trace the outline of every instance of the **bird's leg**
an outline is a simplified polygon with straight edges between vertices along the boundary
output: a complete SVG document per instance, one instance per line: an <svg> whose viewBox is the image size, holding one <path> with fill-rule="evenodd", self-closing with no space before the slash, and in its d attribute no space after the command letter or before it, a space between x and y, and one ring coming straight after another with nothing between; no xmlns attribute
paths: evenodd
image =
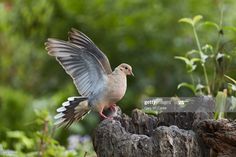
<svg viewBox="0 0 236 157"><path fill-rule="evenodd" d="M103 114L103 109L105 108L102 107L99 113L99 115L102 117L100 118L106 119L111 117L107 117L107 116Z"/></svg>
<svg viewBox="0 0 236 157"><path fill-rule="evenodd" d="M102 118L107 119L107 116L104 115L103 112L104 107L102 107L99 113L99 114Z"/></svg>
<svg viewBox="0 0 236 157"><path fill-rule="evenodd" d="M108 117L104 115L102 111L100 111L99 114L103 119L107 119Z"/></svg>
<svg viewBox="0 0 236 157"><path fill-rule="evenodd" d="M112 104L109 108L114 112L116 112L116 104Z"/></svg>
<svg viewBox="0 0 236 157"><path fill-rule="evenodd" d="M108 116L108 118L113 119L113 117L117 112L116 108L116 104L112 104L112 106L111 104L109 108L112 112L110 116Z"/></svg>
<svg viewBox="0 0 236 157"><path fill-rule="evenodd" d="M105 116L102 112L99 112L100 116L104 119L113 119L113 116L107 116L109 117Z"/></svg>

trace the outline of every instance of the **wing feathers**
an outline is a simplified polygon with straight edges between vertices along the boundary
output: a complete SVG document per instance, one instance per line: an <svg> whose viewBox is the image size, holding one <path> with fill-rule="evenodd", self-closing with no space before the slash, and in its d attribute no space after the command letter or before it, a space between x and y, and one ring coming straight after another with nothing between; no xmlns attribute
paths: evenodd
<svg viewBox="0 0 236 157"><path fill-rule="evenodd" d="M77 88L79 92L82 96L88 96L95 92L99 92L98 89L94 88L98 84L105 84L105 77L107 77L107 75L102 65L95 56L85 49L77 46L72 43L67 42L54 39L49 39L47 43L46 44L46 50L47 48L49 54L56 57L57 60L62 66L68 74L72 77Z"/></svg>
<svg viewBox="0 0 236 157"><path fill-rule="evenodd" d="M69 43L70 42L89 51L91 53L99 60L105 70L106 73L108 74L112 73L112 70L108 59L104 53L96 46L90 38L89 38L83 33L73 28L72 28L70 32L68 34L69 38L68 36Z"/></svg>

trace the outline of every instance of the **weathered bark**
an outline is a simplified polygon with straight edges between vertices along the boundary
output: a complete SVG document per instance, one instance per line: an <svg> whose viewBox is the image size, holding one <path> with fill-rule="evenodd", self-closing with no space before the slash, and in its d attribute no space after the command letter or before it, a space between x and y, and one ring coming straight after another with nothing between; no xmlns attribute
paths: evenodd
<svg viewBox="0 0 236 157"><path fill-rule="evenodd" d="M236 124L224 121L219 121L209 120L212 116L212 114L202 112L192 113L163 113L156 116L147 115L141 111L136 109L132 113L131 117L121 113L119 108L117 116L115 116L113 120L107 119L101 122L95 131L95 134L93 140L94 148L98 156L99 157L166 157L171 156L180 157L201 157L210 156L210 148L214 149L218 156L226 156L230 157L236 156L235 150L236 146Z"/></svg>
<svg viewBox="0 0 236 157"><path fill-rule="evenodd" d="M205 144L211 148L212 148L216 155L224 157L235 157L236 155L236 121L229 122L231 121L224 119L221 120L216 121L212 120L205 120L200 122L197 127L196 131Z"/></svg>

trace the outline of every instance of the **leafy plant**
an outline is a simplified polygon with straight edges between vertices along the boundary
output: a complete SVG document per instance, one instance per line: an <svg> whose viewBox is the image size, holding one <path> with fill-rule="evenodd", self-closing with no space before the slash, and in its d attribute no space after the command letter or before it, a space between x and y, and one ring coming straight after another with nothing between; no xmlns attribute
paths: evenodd
<svg viewBox="0 0 236 157"><path fill-rule="evenodd" d="M197 88L199 85L200 84L195 84L194 78L193 78L192 74L196 69L198 65L197 66L197 62L200 62L201 66L202 67L205 79L205 85L200 85L206 89L207 93L207 94L211 94L211 93L208 76L206 71L206 67L205 64L208 57L203 51L203 47L201 47L201 46L196 29L196 26L200 21L203 17L200 15L198 15L193 18L183 18L179 20L179 22L186 23L190 25L191 25L193 31L194 37L196 41L197 46L198 50L194 49L190 51L185 55L187 56L177 56L174 58L184 61L187 67L187 70L190 75L192 80L192 84L186 83L182 83L177 87L179 88L184 86L190 88L196 95L199 89ZM211 47L212 49L212 45L207 47ZM193 55L194 53L194 57Z"/></svg>
<svg viewBox="0 0 236 157"><path fill-rule="evenodd" d="M175 56L175 58L184 62L186 66L187 72L190 76L191 80L191 83L187 82L183 82L179 84L177 88L179 89L183 87L190 89L194 95L203 95L216 96L216 108L220 109L221 112L216 112L215 115L216 118L222 118L225 116L222 112L225 105L226 99L228 94L227 90L234 91L230 93L235 95L236 87L236 81L225 74L226 74L229 66L231 62L232 58L230 51L225 51L221 45L224 34L224 30L228 30L229 28L234 31L236 27L223 26L222 22L223 20L223 9L221 13L220 23L218 24L210 21L206 21L201 23L203 18L200 14L192 18L183 18L178 21L181 23L185 23L191 26L197 49L193 49L185 54L185 56ZM204 26L211 26L216 29L218 33L218 37L215 44L206 43L203 47L200 41L197 30L198 28L202 28ZM234 83L227 83L224 79L227 78Z"/></svg>
<svg viewBox="0 0 236 157"><path fill-rule="evenodd" d="M37 118L35 122L35 125L41 126L41 130L35 132L30 136L25 134L25 132L18 130L12 131L8 131L6 137L7 135L7 141L0 141L0 156L25 157L24 156L34 157L38 156L43 157L58 156L69 157L73 157L82 156L91 157L96 156L92 146L91 139L87 137L87 138L82 137L80 138L77 136L73 139L83 139L77 143L73 143L74 147L72 148L68 148L64 146L60 145L58 141L54 139L54 135L55 127L53 124L52 118L47 110L37 110L36 113ZM9 143L13 143L13 147L10 146Z"/></svg>

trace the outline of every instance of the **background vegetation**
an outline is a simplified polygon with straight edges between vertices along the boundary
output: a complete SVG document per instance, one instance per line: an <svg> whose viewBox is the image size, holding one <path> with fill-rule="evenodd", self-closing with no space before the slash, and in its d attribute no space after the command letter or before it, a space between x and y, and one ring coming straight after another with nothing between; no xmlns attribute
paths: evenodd
<svg viewBox="0 0 236 157"><path fill-rule="evenodd" d="M117 1L101 0L72 0L68 1L62 0L2 0L0 4L0 122L0 155L17 156L35 156L39 154L43 156L82 156L87 152L87 156L94 156L89 135L92 135L94 129L99 121L95 112L88 116L83 121L67 130L54 128L52 124L56 108L70 96L78 95L70 77L63 70L53 57L48 56L44 47L44 43L49 37L53 37L66 40L68 31L73 27L80 30L89 36L108 57L113 68L123 62L131 64L136 78L128 78L128 90L123 100L118 103L127 114L136 107L141 108L143 99L148 97L187 96L192 96L196 93L184 88L177 89L178 84L182 82L191 82L191 78L186 71L184 64L174 58L174 56L184 56L189 50L198 49L190 26L178 23L178 20L183 17L192 17L201 13L204 21L212 21L220 26L236 26L236 1L230 0L223 2L219 0L190 0L186 1L178 0L161 1L151 0L146 1L136 0L121 0ZM225 29L219 42L219 47L214 47L217 51L228 52L231 57L230 63L222 73L236 79L235 38L236 28L230 27L230 29ZM218 43L219 30L207 25L196 27L200 41L204 45L209 42L214 46ZM193 76L195 80L205 80L200 67ZM215 69L206 67L210 79ZM223 83L219 85L218 90L222 90L228 85ZM221 19L221 11L222 7L225 12Z"/></svg>

